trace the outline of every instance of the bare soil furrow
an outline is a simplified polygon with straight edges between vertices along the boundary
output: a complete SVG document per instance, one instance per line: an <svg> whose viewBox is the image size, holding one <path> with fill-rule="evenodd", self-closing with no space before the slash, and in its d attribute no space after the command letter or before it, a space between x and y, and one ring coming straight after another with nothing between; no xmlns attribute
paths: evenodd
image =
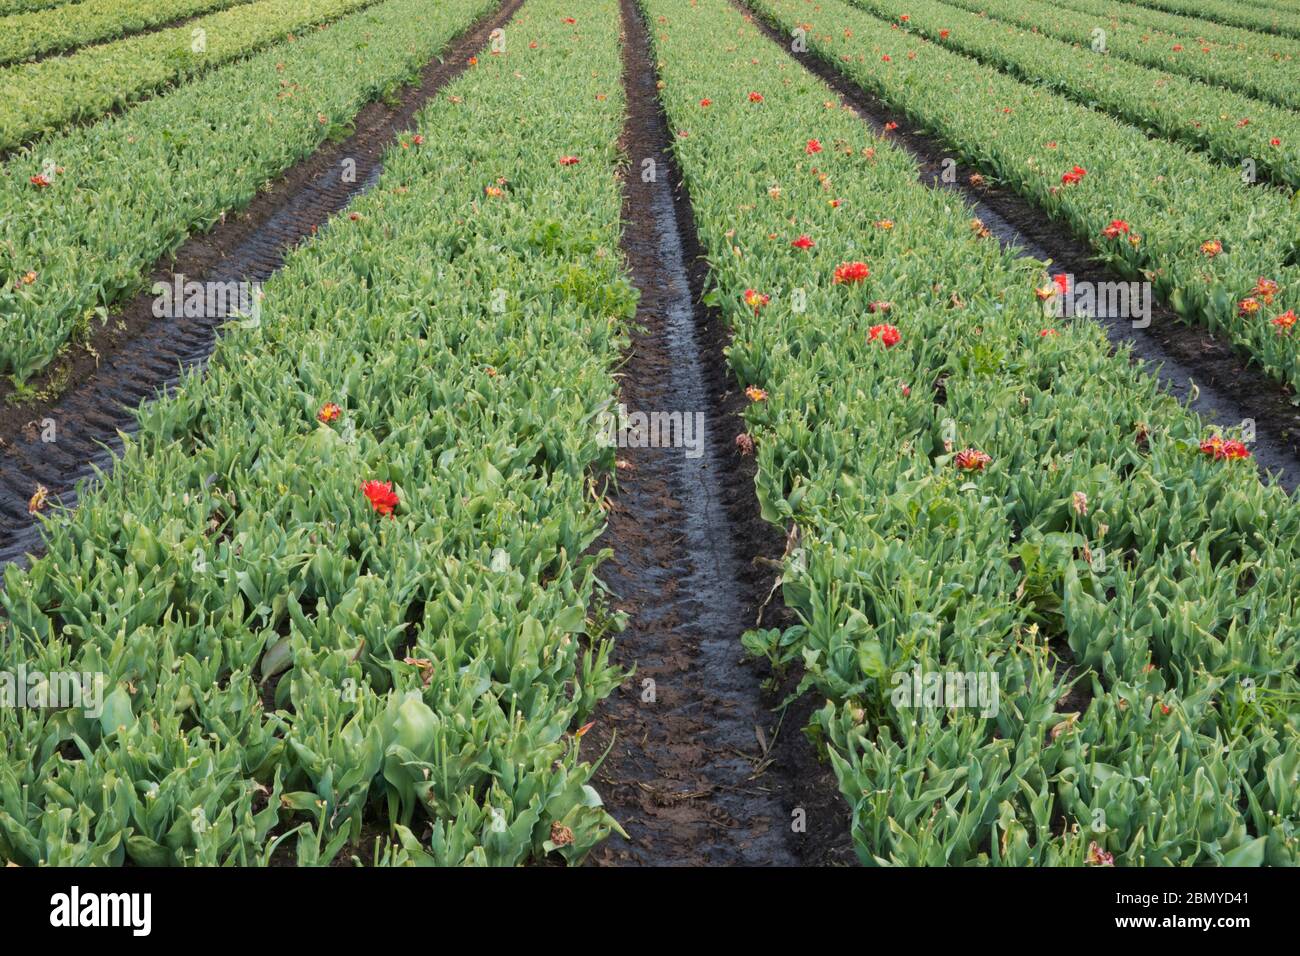
<svg viewBox="0 0 1300 956"><path fill-rule="evenodd" d="M607 532L595 546L614 548L602 575L631 622L616 643L616 657L636 675L600 707L592 737L598 752L614 745L597 776L602 796L630 839L613 838L592 855L597 865L793 865L850 859L847 816L828 768L818 764L801 731L808 714L777 709L783 688L766 686L767 666L745 660L739 637L756 619L776 576L770 564L783 554L784 538L757 516L752 463L734 450L744 400L726 373L722 322L700 302L704 271L689 205L668 152L668 127L660 111L644 23L632 0L624 0L625 80L630 112L624 144L630 162L625 185L623 250L641 297L619 399L631 413L678 415L703 427L690 447L623 447ZM788 615L776 597L762 612L765 624L781 623Z"/></svg>

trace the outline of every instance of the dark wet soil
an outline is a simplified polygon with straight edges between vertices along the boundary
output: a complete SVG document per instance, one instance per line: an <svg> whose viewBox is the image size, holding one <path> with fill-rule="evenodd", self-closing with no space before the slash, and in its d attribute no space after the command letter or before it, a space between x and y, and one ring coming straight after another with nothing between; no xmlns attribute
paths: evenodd
<svg viewBox="0 0 1300 956"><path fill-rule="evenodd" d="M668 131L658 103L645 26L632 0L623 0L625 79L630 112L623 143L630 161L625 181L623 250L641 296L618 399L631 411L702 414L704 441L695 447L620 447L617 491L612 497L607 532L595 546L615 549L602 575L631 624L616 640L616 658L636 674L599 707L586 742L594 754L614 746L597 774L596 786L630 838L613 837L591 856L595 865L789 865L852 861L848 816L829 768L819 763L803 733L811 703L778 709L788 686L764 688L768 666L746 660L739 636L756 622L778 572L754 558L781 559L785 536L759 518L753 489L754 463L734 449L745 401L725 371L723 322L699 303L705 271L687 198L668 152ZM789 623L778 593L761 613L765 627ZM643 182L643 159L655 160L655 182Z"/></svg>
<svg viewBox="0 0 1300 956"><path fill-rule="evenodd" d="M153 281L171 284L177 275L198 282L264 281L281 266L289 251L379 178L382 154L430 98L465 69L468 57L488 45L490 32L509 21L523 0L505 0L500 9L471 28L424 68L418 82L401 91L394 101L369 103L354 117L354 134L339 144L328 143L263 189L244 210L230 213L207 234L191 236L172 256L157 263L146 289L114 311L105 325L96 324L89 341L76 344L30 385L35 393L58 393L37 401L16 404L12 386L0 386L0 565L40 551L39 521L28 513L29 501L39 486L48 490L50 505L75 506L77 481L92 476L94 467L108 469L119 446L118 430L130 434L136 427L134 409L176 383L183 369L203 365L214 346L218 327L229 320L224 316L155 318ZM343 181L343 160L355 161L355 176Z"/></svg>
<svg viewBox="0 0 1300 956"><path fill-rule="evenodd" d="M1186 322L1172 310L1154 303L1148 328L1137 328L1127 319L1098 316L1113 346L1128 345L1133 361L1146 363L1168 392L1211 421L1231 427L1252 418L1257 436L1251 452L1261 470L1279 475L1279 483L1291 494L1300 482L1300 412L1292 389L1265 374L1226 339ZM922 182L958 192L1001 244L1028 256L1051 261L1050 273L1072 273L1075 281L1116 282L1126 280L1097 262L1087 244L1009 187L987 184L972 187L969 177L978 170L963 164L939 138L908 129L908 117L839 73L834 66L810 51L790 54L837 92L844 103L877 132L908 150L919 165ZM740 0L732 0L734 6L787 52L790 46L782 35ZM943 180L945 168L954 170L956 183ZM883 126L892 120L900 126L887 134Z"/></svg>

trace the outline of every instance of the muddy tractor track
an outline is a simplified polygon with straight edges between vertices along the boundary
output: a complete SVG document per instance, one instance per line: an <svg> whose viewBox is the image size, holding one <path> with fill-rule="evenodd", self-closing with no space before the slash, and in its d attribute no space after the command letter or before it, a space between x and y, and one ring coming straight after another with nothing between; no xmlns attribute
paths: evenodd
<svg viewBox="0 0 1300 956"><path fill-rule="evenodd" d="M777 710L786 687L766 687L767 666L745 660L740 635L754 624L772 587L785 542L780 531L757 516L753 462L735 452L744 399L725 369L723 321L700 303L705 271L690 207L668 149L669 131L658 102L645 25L633 0L623 0L624 70L629 116L622 144L630 163L625 179L623 251L641 296L618 399L631 412L681 413L684 421L702 415L703 441L691 447L619 447L618 489L612 500L607 531L595 546L615 549L601 574L631 623L616 640L615 655L636 674L597 709L590 754L613 748L597 773L598 790L631 839L613 837L592 854L595 865L792 865L851 861L848 815L828 767L819 764L802 732L810 705L806 702ZM778 594L763 611L765 626L789 623ZM641 176L646 158L656 163L653 183Z"/></svg>
<svg viewBox="0 0 1300 956"><path fill-rule="evenodd" d="M279 269L288 253L379 178L383 153L431 98L466 68L467 58L487 46L491 32L510 20L524 0L506 0L496 12L476 23L422 69L418 81L405 89L395 103L370 102L353 118L354 135L337 144L326 144L265 187L244 210L226 216L206 234L190 236L171 256L157 262L145 290L113 310L107 323L96 327L89 342L71 348L31 384L33 392L58 391L47 401L15 403L12 387L0 391L7 403L0 411L0 564L18 561L41 550L40 522L28 512L29 501L40 486L59 507L75 507L77 482L92 476L95 468L108 470L121 444L118 432L131 433L136 427L135 408L175 385L185 370L203 365L213 349L220 326L230 320L223 316L160 318L154 316L153 282L171 284L177 276L197 282L263 282ZM355 175L345 181L341 173L344 158L355 161Z"/></svg>
<svg viewBox="0 0 1300 956"><path fill-rule="evenodd" d="M1169 393L1209 420L1229 427L1253 419L1257 433L1251 452L1261 471L1273 473L1289 494L1300 484L1300 412L1289 387L1269 377L1228 341L1199 326L1192 325L1165 306L1153 302L1149 326L1137 329L1128 318L1096 316L1114 347L1129 346L1132 361L1145 363ZM792 52L786 38L764 18L740 0L730 2L774 42L837 92L842 102L879 135L906 149L918 164L922 183L955 191L1004 247L1040 260L1051 260L1050 272L1072 274L1076 282L1123 282L1125 278L1099 264L1089 246L1009 187L991 185L971 186L969 177L979 170L963 163L940 138L905 129L910 122L904 113L857 85L812 51ZM941 178L946 168L956 171L955 183ZM893 119L900 127L886 134L885 124Z"/></svg>

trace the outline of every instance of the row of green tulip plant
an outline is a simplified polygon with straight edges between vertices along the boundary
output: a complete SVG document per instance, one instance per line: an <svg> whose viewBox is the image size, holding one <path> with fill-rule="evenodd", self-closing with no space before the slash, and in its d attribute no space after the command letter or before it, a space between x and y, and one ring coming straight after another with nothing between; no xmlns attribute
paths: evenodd
<svg viewBox="0 0 1300 956"><path fill-rule="evenodd" d="M1259 33L1253 29L1242 27L1229 27L1190 13L1176 13L1125 0L1106 4L1106 15L1163 30L1180 30L1186 32L1199 32L1214 36L1220 30L1233 30L1245 36L1258 37ZM1300 5L1293 0L1251 0L1251 6L1266 8L1266 15L1275 12L1290 14L1300 12ZM1065 6L1077 9L1097 10L1103 0L1065 0Z"/></svg>
<svg viewBox="0 0 1300 956"><path fill-rule="evenodd" d="M833 762L861 862L871 865L1115 865L1296 863L1300 858L1297 724L1300 605L1292 574L1300 555L1300 511L1279 487L1260 480L1238 433L1204 423L1169 396L1091 321L1046 316L1039 295L1047 281L1043 264L1002 249L948 191L922 186L912 158L841 105L836 95L724 0L641 0L652 34L672 142L710 268L710 292L733 333L727 362L751 401L736 453L757 455L756 491L763 515L788 533L781 591L798 624L744 634L749 651L803 671L800 689L826 700L808 729Z"/></svg>
<svg viewBox="0 0 1300 956"><path fill-rule="evenodd" d="M0 16L6 16L12 14L49 9L77 2L77 0L0 0Z"/></svg>
<svg viewBox="0 0 1300 956"><path fill-rule="evenodd" d="M352 856L385 864L514 864L551 855L576 862L615 825L602 806L578 747L594 705L620 681L605 635L619 620L602 608L592 545L604 524L598 485L614 464L591 422L609 401L636 296L619 257L621 92L618 6L611 0L528 0L495 46L421 111L412 130L387 152L379 182L294 253L264 288L259 323L237 323L220 341L206 374L189 374L174 395L142 407L139 427L110 474L71 511L49 519L44 557L5 571L0 673L95 674L105 681L97 707L0 707L0 859L23 864L323 864ZM429 25L411 18L395 30L414 46ZM376 28L367 56L387 53ZM339 73L354 66L350 54L331 63Z"/></svg>
<svg viewBox="0 0 1300 956"><path fill-rule="evenodd" d="M259 0L170 28L86 48L69 55L0 68L0 82L8 95L0 107L0 152L9 151L43 133L60 129L70 123L91 120L166 87L191 78L223 64L245 57L304 28L325 24L344 15L374 4L378 0Z"/></svg>
<svg viewBox="0 0 1300 956"><path fill-rule="evenodd" d="M1231 89L1287 107L1300 107L1300 91L1293 79L1300 56L1300 40L1244 30L1104 0L1070 0L1060 3L1043 0L949 0L953 5L1060 40L1080 45L1101 54L1121 58Z"/></svg>
<svg viewBox="0 0 1300 956"><path fill-rule="evenodd" d="M1014 28L936 0L853 0L854 4L874 14L898 22L903 29L1002 70L1030 84L1041 85L1087 107L1107 112L1155 134L1193 146L1237 170L1246 162L1253 164L1258 177L1292 189L1300 186L1300 116L1291 110L1186 78L1094 53L1090 47L1077 47Z"/></svg>
<svg viewBox="0 0 1300 956"><path fill-rule="evenodd" d="M1201 19L1251 30L1300 38L1300 10L1273 5L1242 4L1228 0L1133 0L1120 6L1137 6Z"/></svg>
<svg viewBox="0 0 1300 956"><path fill-rule="evenodd" d="M50 363L79 331L146 286L153 264L194 233L204 231L247 204L272 180L332 138L345 137L359 108L396 90L457 36L498 6L497 0L452 0L431 7L425 0L385 0L295 41L278 44L98 123L44 139L7 163L0 181L0 371L21 382Z"/></svg>
<svg viewBox="0 0 1300 956"><path fill-rule="evenodd" d="M1046 88L1025 83L904 29L908 21L887 21L841 0L753 0L751 6L784 34L800 41L856 84L879 96L920 128L935 134L959 157L1012 188L1091 245L1099 258L1127 281L1148 283L1153 296L1189 321L1222 333L1271 375L1300 387L1300 337L1294 327L1300 300L1300 208L1279 189L1244 184L1241 175L1180 144L1149 138L1142 130L1078 104Z"/></svg>
<svg viewBox="0 0 1300 956"><path fill-rule="evenodd" d="M0 19L0 64L12 63L38 56L72 50L93 43L111 40L180 19L234 6L248 0L85 0L56 9L39 9L10 15Z"/></svg>

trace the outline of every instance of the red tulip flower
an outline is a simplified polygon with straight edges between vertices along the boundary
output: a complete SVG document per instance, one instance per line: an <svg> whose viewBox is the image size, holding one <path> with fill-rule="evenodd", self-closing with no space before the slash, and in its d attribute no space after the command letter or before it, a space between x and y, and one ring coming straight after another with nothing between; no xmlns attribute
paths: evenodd
<svg viewBox="0 0 1300 956"><path fill-rule="evenodd" d="M393 490L391 482L380 482L376 480L369 480L362 485L361 490L370 503L375 512L382 516L392 517L399 502L398 495Z"/></svg>
<svg viewBox="0 0 1300 956"><path fill-rule="evenodd" d="M1250 457L1250 450L1239 440L1226 440L1217 435L1215 435L1200 444L1200 451L1217 461L1238 460Z"/></svg>
<svg viewBox="0 0 1300 956"><path fill-rule="evenodd" d="M855 284L865 281L871 274L866 263L858 261L841 263L834 269L834 284Z"/></svg>
<svg viewBox="0 0 1300 956"><path fill-rule="evenodd" d="M1119 238L1122 234L1126 234L1130 232L1130 227L1128 223L1121 219L1114 219L1108 226L1103 229L1102 234L1105 238L1112 239Z"/></svg>
<svg viewBox="0 0 1300 956"><path fill-rule="evenodd" d="M891 348L901 342L901 334L898 328L889 324L880 324L871 327L869 331L869 341L879 341L887 348Z"/></svg>
<svg viewBox="0 0 1300 956"><path fill-rule="evenodd" d="M982 451L972 448L966 448L956 454L953 462L959 470L970 471L982 471L986 465L992 461L991 457Z"/></svg>
<svg viewBox="0 0 1300 956"><path fill-rule="evenodd" d="M760 293L752 289L746 289L743 295L743 300L747 305L753 309L755 315L757 315L762 307L767 305L770 301L770 296L765 294Z"/></svg>

